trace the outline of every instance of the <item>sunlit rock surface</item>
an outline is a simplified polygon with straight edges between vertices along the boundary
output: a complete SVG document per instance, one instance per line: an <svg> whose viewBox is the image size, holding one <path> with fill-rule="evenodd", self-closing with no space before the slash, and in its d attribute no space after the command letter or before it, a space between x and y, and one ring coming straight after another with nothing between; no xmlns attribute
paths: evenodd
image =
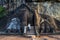
<svg viewBox="0 0 60 40"><path fill-rule="evenodd" d="M30 3L30 7L32 7L32 9L38 9L40 14L45 14L50 15L58 20L60 20L60 3L56 2L41 2L37 3L33 2L35 3ZM39 8L38 6L39 4Z"/></svg>
<svg viewBox="0 0 60 40"><path fill-rule="evenodd" d="M43 7L46 7L43 9L45 9L44 13L50 15L59 20L60 20L60 3L56 3L55 1L54 3L48 2L44 2L46 3L42 3Z"/></svg>

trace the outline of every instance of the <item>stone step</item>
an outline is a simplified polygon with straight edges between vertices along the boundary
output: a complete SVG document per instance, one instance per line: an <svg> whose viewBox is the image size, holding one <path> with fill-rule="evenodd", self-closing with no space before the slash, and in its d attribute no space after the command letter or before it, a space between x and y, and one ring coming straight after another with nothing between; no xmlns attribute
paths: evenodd
<svg viewBox="0 0 60 40"><path fill-rule="evenodd" d="M27 35L34 35L35 33L33 25L30 30L31 31L27 31Z"/></svg>

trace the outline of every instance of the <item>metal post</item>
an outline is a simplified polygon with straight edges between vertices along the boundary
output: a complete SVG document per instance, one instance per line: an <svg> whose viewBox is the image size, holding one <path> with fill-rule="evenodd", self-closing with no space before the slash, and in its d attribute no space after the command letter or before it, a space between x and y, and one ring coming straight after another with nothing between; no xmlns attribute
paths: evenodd
<svg viewBox="0 0 60 40"><path fill-rule="evenodd" d="M16 1L16 9L17 7L17 0Z"/></svg>
<svg viewBox="0 0 60 40"><path fill-rule="evenodd" d="M7 0L8 6L8 14L9 12L9 0Z"/></svg>
<svg viewBox="0 0 60 40"><path fill-rule="evenodd" d="M15 7L14 6L14 0L13 1L13 12Z"/></svg>
<svg viewBox="0 0 60 40"><path fill-rule="evenodd" d="M3 7L3 0L1 0L1 3Z"/></svg>

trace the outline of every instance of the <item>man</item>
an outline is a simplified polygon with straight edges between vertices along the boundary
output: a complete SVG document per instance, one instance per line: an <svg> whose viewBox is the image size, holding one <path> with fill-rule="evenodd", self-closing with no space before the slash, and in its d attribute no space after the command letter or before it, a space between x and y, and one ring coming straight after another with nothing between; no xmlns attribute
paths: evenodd
<svg viewBox="0 0 60 40"><path fill-rule="evenodd" d="M31 25L29 23L28 25L28 31L32 30L31 29Z"/></svg>
<svg viewBox="0 0 60 40"><path fill-rule="evenodd" d="M16 31L20 32L20 20L18 18L14 18L12 19L11 20L11 21L8 26L7 29L9 33L9 31L12 32L10 31L14 32L18 32Z"/></svg>

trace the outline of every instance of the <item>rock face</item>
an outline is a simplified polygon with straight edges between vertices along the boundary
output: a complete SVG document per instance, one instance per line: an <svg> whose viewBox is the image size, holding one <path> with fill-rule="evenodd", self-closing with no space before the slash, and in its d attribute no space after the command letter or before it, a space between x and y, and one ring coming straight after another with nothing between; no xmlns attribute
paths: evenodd
<svg viewBox="0 0 60 40"><path fill-rule="evenodd" d="M43 14L47 14L53 16L53 17L58 19L59 21L60 17L59 18L60 14L60 3L52 2L46 2L42 3L42 5L44 9L44 11L41 11L45 13Z"/></svg>
<svg viewBox="0 0 60 40"><path fill-rule="evenodd" d="M32 7L32 9L39 9L39 12L41 14L45 14L50 15L55 18L59 20L60 20L60 3L56 2L43 2L37 3L33 2L35 3L30 3L30 7ZM39 8L38 7L39 4Z"/></svg>

